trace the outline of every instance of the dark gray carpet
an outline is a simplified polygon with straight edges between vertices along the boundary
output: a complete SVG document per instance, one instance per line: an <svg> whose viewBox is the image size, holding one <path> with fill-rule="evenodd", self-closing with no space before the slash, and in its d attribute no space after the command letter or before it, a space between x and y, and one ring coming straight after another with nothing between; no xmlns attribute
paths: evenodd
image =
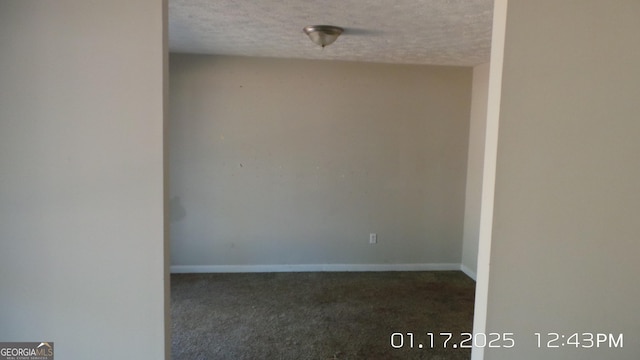
<svg viewBox="0 0 640 360"><path fill-rule="evenodd" d="M246 359L312 359L316 360L335 359L470 359L470 349L444 349L439 332L450 332L454 334L453 342L460 341L460 332L472 332L473 307L475 283L461 272L387 272L341 273L320 273L199 274L175 274L171 276L172 344L172 360L223 359L241 360ZM391 348L390 339L393 332L404 332L404 347L400 349ZM429 348L427 332L436 333L434 349ZM409 348L408 332L414 333L414 349ZM396 335L396 346L401 339Z"/></svg>

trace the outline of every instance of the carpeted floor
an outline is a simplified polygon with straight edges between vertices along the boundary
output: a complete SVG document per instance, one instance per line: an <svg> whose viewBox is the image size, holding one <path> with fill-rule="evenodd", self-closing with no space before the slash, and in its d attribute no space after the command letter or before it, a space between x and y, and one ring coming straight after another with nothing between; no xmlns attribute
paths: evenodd
<svg viewBox="0 0 640 360"><path fill-rule="evenodd" d="M470 349L452 348L452 344L461 342L461 332L471 332L475 283L461 272L445 272L283 273L233 274L175 274L171 276L172 360L223 359L241 360L246 359L312 359L316 360L337 359L470 359ZM444 350L442 332L453 333L453 338ZM391 345L391 335L397 332L404 335L394 335L394 345L403 347L395 350ZM430 338L426 333L434 333L434 347L430 347ZM413 349L410 345L412 337L406 333L413 333Z"/></svg>

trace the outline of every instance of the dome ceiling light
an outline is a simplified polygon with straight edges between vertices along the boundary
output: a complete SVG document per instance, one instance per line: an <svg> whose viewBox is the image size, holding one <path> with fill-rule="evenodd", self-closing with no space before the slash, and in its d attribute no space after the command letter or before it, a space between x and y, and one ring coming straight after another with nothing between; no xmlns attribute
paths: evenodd
<svg viewBox="0 0 640 360"><path fill-rule="evenodd" d="M343 28L335 26L327 25L315 25L311 26L306 26L303 30L309 37L312 41L323 48L328 45L332 44L344 30Z"/></svg>

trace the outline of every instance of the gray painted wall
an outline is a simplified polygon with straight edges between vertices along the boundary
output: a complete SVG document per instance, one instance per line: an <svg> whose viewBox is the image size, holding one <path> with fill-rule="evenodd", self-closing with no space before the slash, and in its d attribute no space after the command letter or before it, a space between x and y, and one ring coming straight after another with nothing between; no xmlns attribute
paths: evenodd
<svg viewBox="0 0 640 360"><path fill-rule="evenodd" d="M482 198L482 183L485 148L485 133L487 117L487 109L489 78L489 63L478 65L473 68L473 76L469 140L466 193L463 243L462 254L462 263L464 271L475 279L477 270L481 202Z"/></svg>
<svg viewBox="0 0 640 360"><path fill-rule="evenodd" d="M596 0L544 1L508 1L498 150L488 306L487 332L515 332L517 344L512 350L487 348L485 358L492 360L505 359L637 359L640 355L640 314L637 301L640 297L639 255L640 167L638 157L640 153L640 70L640 49L638 45L640 2L633 0L606 2ZM537 349L535 332L624 334L624 348L577 349L566 345L556 349Z"/></svg>
<svg viewBox="0 0 640 360"><path fill-rule="evenodd" d="M0 195L0 341L54 341L56 359L163 359L169 342L165 340L165 275L163 217L163 151L164 11L166 4L154 0L89 2L82 0L55 1L0 1Z"/></svg>
<svg viewBox="0 0 640 360"><path fill-rule="evenodd" d="M318 264L356 264L461 263L467 150L472 74L472 68L415 66L188 55L174 55L170 58L170 140L172 265ZM378 245L368 245L368 236L373 232L378 233Z"/></svg>

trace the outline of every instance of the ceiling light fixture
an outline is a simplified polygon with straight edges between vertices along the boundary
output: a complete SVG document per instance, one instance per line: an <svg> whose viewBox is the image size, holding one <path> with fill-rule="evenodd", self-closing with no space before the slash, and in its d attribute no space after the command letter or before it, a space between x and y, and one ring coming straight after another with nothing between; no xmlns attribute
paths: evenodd
<svg viewBox="0 0 640 360"><path fill-rule="evenodd" d="M306 26L303 30L309 37L313 42L319 45L323 48L328 45L332 44L345 29L335 26L325 25L315 25L313 26Z"/></svg>

